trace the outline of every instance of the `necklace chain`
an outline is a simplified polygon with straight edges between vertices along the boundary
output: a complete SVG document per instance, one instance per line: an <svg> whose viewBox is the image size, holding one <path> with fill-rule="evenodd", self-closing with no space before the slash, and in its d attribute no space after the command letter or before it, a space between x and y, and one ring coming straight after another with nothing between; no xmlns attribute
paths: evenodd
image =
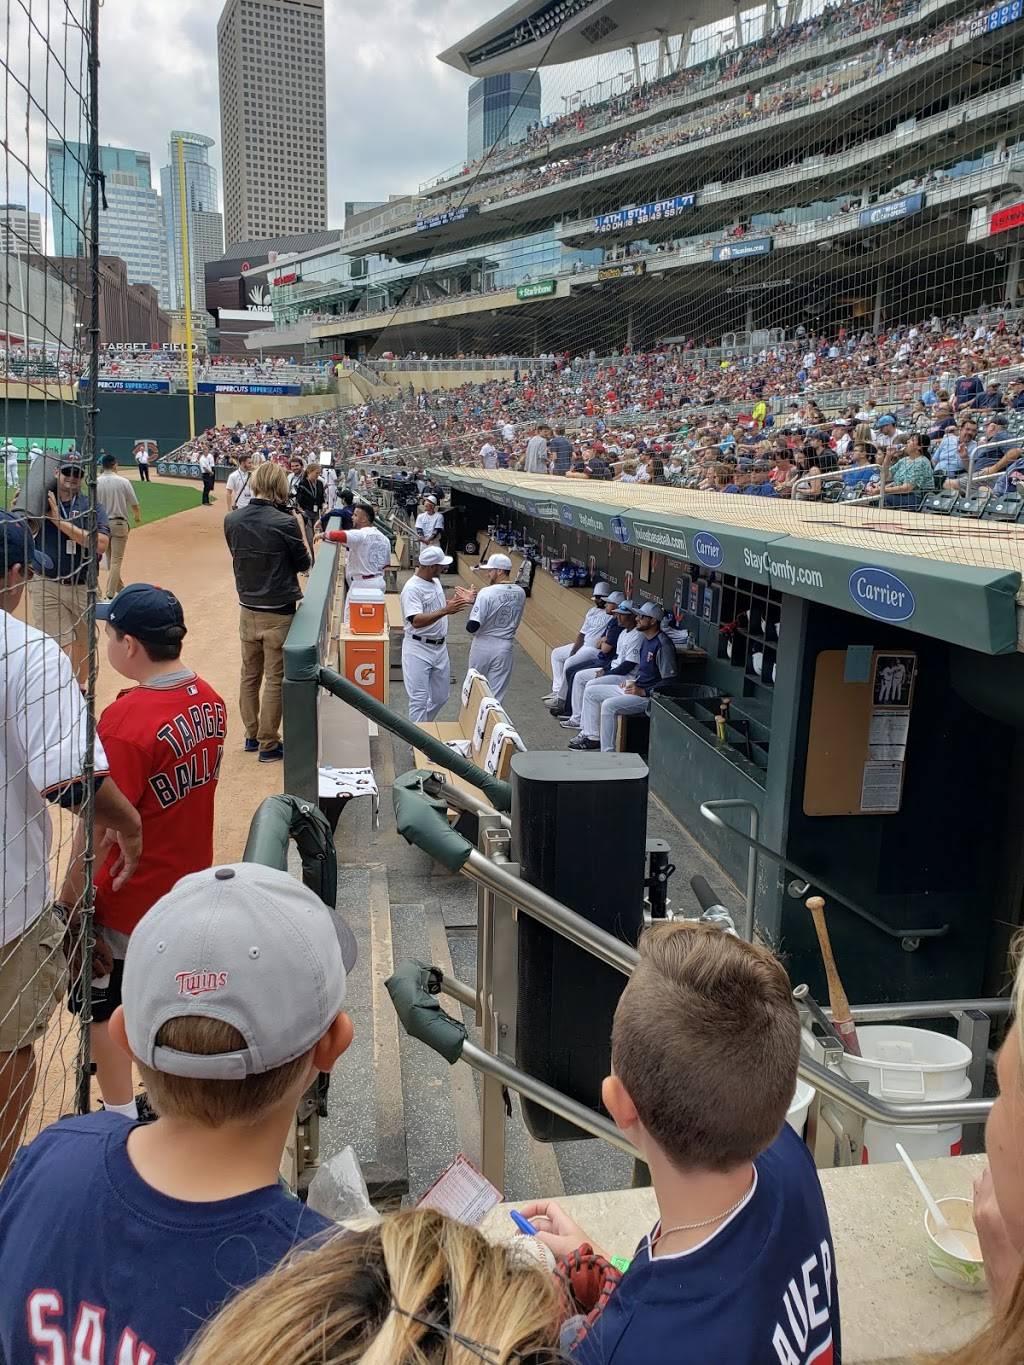
<svg viewBox="0 0 1024 1365"><path fill-rule="evenodd" d="M708 1218L695 1222L673 1226L669 1228L660 1230L655 1237L651 1239L653 1245L668 1236L678 1232L697 1230L707 1227L726 1218L739 1209L750 1193L749 1188L732 1206L723 1212Z"/></svg>

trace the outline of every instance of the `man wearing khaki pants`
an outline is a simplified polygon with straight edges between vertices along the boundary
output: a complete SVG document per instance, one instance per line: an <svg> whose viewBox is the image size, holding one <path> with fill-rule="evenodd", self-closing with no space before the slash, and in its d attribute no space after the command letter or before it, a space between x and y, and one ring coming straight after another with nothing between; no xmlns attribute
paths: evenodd
<svg viewBox="0 0 1024 1365"><path fill-rule="evenodd" d="M124 586L121 573L125 550L130 531L129 511L137 528L142 522L138 498L130 481L116 472L117 464L115 456L105 453L100 460L101 472L97 480L97 499L106 509L110 527L109 564L104 597L111 601Z"/></svg>
<svg viewBox="0 0 1024 1365"><path fill-rule="evenodd" d="M225 535L231 554L240 610L241 669L239 703L244 728L246 752L259 752L260 763L283 759L281 736L283 646L302 595L297 576L309 570L312 561L303 534L301 517L286 510L289 496L287 472L278 464L267 462L255 469L250 479L251 500L241 509L230 512L224 522Z"/></svg>

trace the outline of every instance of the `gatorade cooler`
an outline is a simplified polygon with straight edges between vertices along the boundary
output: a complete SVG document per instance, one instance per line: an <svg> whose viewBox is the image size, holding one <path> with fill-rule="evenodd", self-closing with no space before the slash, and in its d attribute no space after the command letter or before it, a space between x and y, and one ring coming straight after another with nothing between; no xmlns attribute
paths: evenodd
<svg viewBox="0 0 1024 1365"><path fill-rule="evenodd" d="M387 658L388 640L385 634L362 638L350 636L342 639L343 663L343 675L366 693L382 703L387 701L388 662Z"/></svg>
<svg viewBox="0 0 1024 1365"><path fill-rule="evenodd" d="M383 592L376 588L353 587L347 595L349 629L356 634L378 634L385 629L385 597Z"/></svg>

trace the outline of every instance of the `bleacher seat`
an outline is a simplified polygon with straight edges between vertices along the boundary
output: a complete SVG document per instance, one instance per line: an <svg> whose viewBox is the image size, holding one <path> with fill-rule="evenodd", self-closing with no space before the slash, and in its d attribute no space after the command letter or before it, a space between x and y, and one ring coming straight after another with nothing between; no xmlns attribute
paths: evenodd
<svg viewBox="0 0 1024 1365"><path fill-rule="evenodd" d="M956 490L943 490L930 494L926 494L921 510L940 515L948 515L953 512L959 501L960 495Z"/></svg>
<svg viewBox="0 0 1024 1365"><path fill-rule="evenodd" d="M1011 490L1004 494L989 498L986 503L982 512L983 519L1005 522L1017 522L1024 511L1024 494L1016 490Z"/></svg>
<svg viewBox="0 0 1024 1365"><path fill-rule="evenodd" d="M970 518L980 518L983 514L985 507L993 495L991 488L983 488L974 492L969 496L962 496L953 510L953 515Z"/></svg>

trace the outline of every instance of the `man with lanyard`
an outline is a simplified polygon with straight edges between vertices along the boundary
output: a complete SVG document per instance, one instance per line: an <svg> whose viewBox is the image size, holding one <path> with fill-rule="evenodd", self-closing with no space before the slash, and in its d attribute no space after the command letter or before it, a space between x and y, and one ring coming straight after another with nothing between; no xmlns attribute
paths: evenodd
<svg viewBox="0 0 1024 1365"><path fill-rule="evenodd" d="M252 464L252 457L248 452L238 456L237 467L228 477L225 484L229 511L240 511L252 501L252 494L250 483L253 471Z"/></svg>
<svg viewBox="0 0 1024 1365"><path fill-rule="evenodd" d="M454 562L437 546L424 546L419 552L417 569L401 590L401 607L404 630L402 653L402 673L409 704L409 719L417 722L434 720L447 701L450 689L450 662L447 646L448 616L465 609L472 597L461 587L447 601L440 580L442 572Z"/></svg>
<svg viewBox="0 0 1024 1365"><path fill-rule="evenodd" d="M383 593L386 588L384 574L390 562L392 550L391 543L386 536L375 527L375 509L369 504L359 503L353 509L353 530L330 529L325 534L325 539L346 545L347 553L345 568L346 594L344 621L348 624L349 603L348 596L353 587L378 589Z"/></svg>
<svg viewBox="0 0 1024 1365"><path fill-rule="evenodd" d="M127 540L130 532L129 508L136 528L142 523L138 498L130 480L116 473L117 461L113 455L104 454L100 460L102 471L97 481L97 501L106 508L110 527L110 545L108 553L108 572L105 596L110 601L123 587L121 571Z"/></svg>
<svg viewBox="0 0 1024 1365"><path fill-rule="evenodd" d="M643 637L635 673L632 679L606 697L600 708L600 742L581 735L569 745L575 749L598 749L607 753L616 751L617 720L620 715L646 714L649 710L651 692L656 684L676 675L678 668L674 643L661 631L662 608L652 603L646 603L637 612L637 626Z"/></svg>
<svg viewBox="0 0 1024 1365"><path fill-rule="evenodd" d="M428 494L425 500L425 510L416 517L415 527L420 544L424 546L439 545L444 526L444 517L438 510L438 502L436 496Z"/></svg>
<svg viewBox="0 0 1024 1365"><path fill-rule="evenodd" d="M468 597L473 604L465 629L473 638L469 658L469 667L481 673L487 680L495 697L500 701L507 689L511 678L514 638L525 609L526 595L523 588L510 582L512 563L507 555L498 552L472 570L488 575L488 584Z"/></svg>
<svg viewBox="0 0 1024 1365"><path fill-rule="evenodd" d="M92 564L89 542L90 499L81 492L84 470L81 457L76 454L64 457L58 471L56 491L47 493L48 512L36 533L37 547L53 566L30 579L28 589L33 621L37 628L54 637L68 654L78 682L84 689L88 681L90 640L87 619L89 574ZM105 508L97 501L95 508L96 530L95 554L98 560L110 547L110 528Z"/></svg>

